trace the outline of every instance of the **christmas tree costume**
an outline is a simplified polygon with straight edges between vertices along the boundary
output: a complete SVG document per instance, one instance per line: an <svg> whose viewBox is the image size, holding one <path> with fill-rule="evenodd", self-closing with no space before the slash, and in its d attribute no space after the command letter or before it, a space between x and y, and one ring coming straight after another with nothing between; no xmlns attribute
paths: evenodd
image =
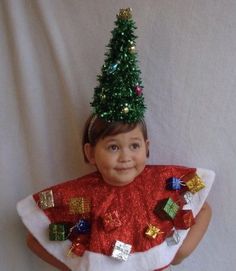
<svg viewBox="0 0 236 271"><path fill-rule="evenodd" d="M102 180L100 174L96 172L80 178L55 186L29 197L18 203L18 212L21 216L24 223L29 230L41 244L53 255L73 270L84 271L115 271L128 270L143 271L160 270L170 264L187 234L189 229L194 221L190 215L185 218L180 215L182 210L191 211L195 217L206 199L214 179L214 173L208 170L169 166L146 166L143 172L129 185L121 187L110 186ZM180 190L168 190L170 182L180 178ZM194 183L192 173L196 172L204 181L205 187L201 189L201 183ZM163 211L163 203L168 199L172 199L171 205L167 206L169 210ZM49 230L49 225L65 225L64 229L57 228ZM194 185L189 188L185 185L189 181ZM51 194L53 197L44 197L42 193ZM60 241L50 241L49 234L53 235L50 239ZM178 212L175 207L179 206ZM198 189L202 190L195 193Z"/></svg>
<svg viewBox="0 0 236 271"><path fill-rule="evenodd" d="M169 265L186 237L189 230L194 223L194 218L198 213L203 205L210 190L215 176L213 172L209 170L191 168L176 166L161 166L149 165L130 183L123 186L113 186L105 182L98 171L79 178L46 189L28 197L18 203L17 210L27 228L46 250L74 271L125 271L129 270L140 271L146 271L161 270ZM119 121L130 123L140 121L143 117L145 109L142 84L136 58L135 39L133 32L135 28L130 9L120 10L116 23L117 27L112 31L113 37L109 45L110 50L102 70L102 75L98 77L99 85L95 90L92 106L94 107L94 118L100 117L108 122ZM93 123L93 119L90 124L90 129Z"/></svg>

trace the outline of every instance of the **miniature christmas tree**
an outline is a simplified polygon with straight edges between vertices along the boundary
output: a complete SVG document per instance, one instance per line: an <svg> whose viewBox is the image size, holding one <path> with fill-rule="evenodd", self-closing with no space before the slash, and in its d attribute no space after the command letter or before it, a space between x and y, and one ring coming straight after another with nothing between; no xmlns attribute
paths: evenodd
<svg viewBox="0 0 236 271"><path fill-rule="evenodd" d="M101 75L97 77L99 84L95 89L94 94L93 101L91 104L94 109L94 113L101 118L109 122L114 121L122 121L126 123L136 122L143 119L145 110L142 81L140 77L141 73L138 66L136 47L136 43L135 41L137 37L134 33L136 28L135 23L132 18L131 9L121 9L115 22L116 27L112 31L112 37L108 45L108 50L105 55L106 56L104 64L101 71Z"/></svg>

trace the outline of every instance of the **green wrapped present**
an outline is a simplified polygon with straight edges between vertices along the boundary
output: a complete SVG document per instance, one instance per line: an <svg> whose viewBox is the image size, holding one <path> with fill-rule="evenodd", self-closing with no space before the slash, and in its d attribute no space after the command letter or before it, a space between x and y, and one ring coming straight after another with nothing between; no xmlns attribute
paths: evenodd
<svg viewBox="0 0 236 271"><path fill-rule="evenodd" d="M70 225L68 223L64 223L64 222L62 223L51 223L49 226L49 240L54 241L63 241L67 239L70 232Z"/></svg>
<svg viewBox="0 0 236 271"><path fill-rule="evenodd" d="M168 220L174 219L176 215L180 208L178 204L173 201L172 198L166 198L168 199L164 199L158 202L156 206L154 211L155 213L160 219L165 220L167 219Z"/></svg>

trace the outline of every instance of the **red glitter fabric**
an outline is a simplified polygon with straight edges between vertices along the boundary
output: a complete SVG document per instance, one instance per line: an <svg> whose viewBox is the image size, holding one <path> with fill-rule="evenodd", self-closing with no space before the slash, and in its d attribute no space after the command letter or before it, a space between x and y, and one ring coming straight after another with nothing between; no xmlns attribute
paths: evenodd
<svg viewBox="0 0 236 271"><path fill-rule="evenodd" d="M183 205L182 197L179 191L170 191L166 190L166 180L171 177L181 178L191 173L195 173L197 169L177 166L146 166L142 173L131 183L125 186L112 186L104 182L100 174L96 172L77 179L70 181L48 188L53 191L56 206L43 210L51 222L70 222L75 223L81 218L87 217L91 222L91 232L87 242L86 247L89 251L110 255L115 241L118 240L132 245L132 249L131 253L145 251L162 243L170 233L173 227L173 222L170 220L160 220L154 212L154 209L158 201L170 197L182 207ZM81 197L91 201L91 211L87 214L74 214L69 211L69 203L72 198L81 198ZM159 228L162 233L154 239L146 236L145 231L150 224ZM116 221L111 225L116 225L108 231L105 229L103 221L104 217L107 219L108 214L115 214ZM33 196L37 203L39 200L39 192Z"/></svg>

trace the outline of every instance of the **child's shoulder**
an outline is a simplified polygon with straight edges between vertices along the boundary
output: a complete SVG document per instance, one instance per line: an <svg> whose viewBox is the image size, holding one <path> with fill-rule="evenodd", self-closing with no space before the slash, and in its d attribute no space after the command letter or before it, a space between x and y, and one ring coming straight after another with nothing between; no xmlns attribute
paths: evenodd
<svg viewBox="0 0 236 271"><path fill-rule="evenodd" d="M65 180L62 182L53 186L48 187L34 194L33 197L37 200L38 200L39 194L43 192L44 191L50 191L57 192L57 194L63 193L64 194L68 193L72 193L78 190L83 191L86 187L86 190L91 190L88 188L93 187L94 187L99 180L99 173L97 172L93 172L73 179L67 180Z"/></svg>
<svg viewBox="0 0 236 271"><path fill-rule="evenodd" d="M77 186L77 185L81 187L82 186L86 185L86 186L90 184L93 185L97 182L99 181L100 175L96 170L95 172L89 173L79 177L72 179L68 180L64 180L63 182L56 185L58 187L66 185L66 186L71 187Z"/></svg>
<svg viewBox="0 0 236 271"><path fill-rule="evenodd" d="M196 172L196 168L192 167L189 167L181 165L148 165L145 167L145 171L149 172L152 174L156 173L159 174L167 174L176 175L174 174L180 175L178 174L187 175L185 174Z"/></svg>

